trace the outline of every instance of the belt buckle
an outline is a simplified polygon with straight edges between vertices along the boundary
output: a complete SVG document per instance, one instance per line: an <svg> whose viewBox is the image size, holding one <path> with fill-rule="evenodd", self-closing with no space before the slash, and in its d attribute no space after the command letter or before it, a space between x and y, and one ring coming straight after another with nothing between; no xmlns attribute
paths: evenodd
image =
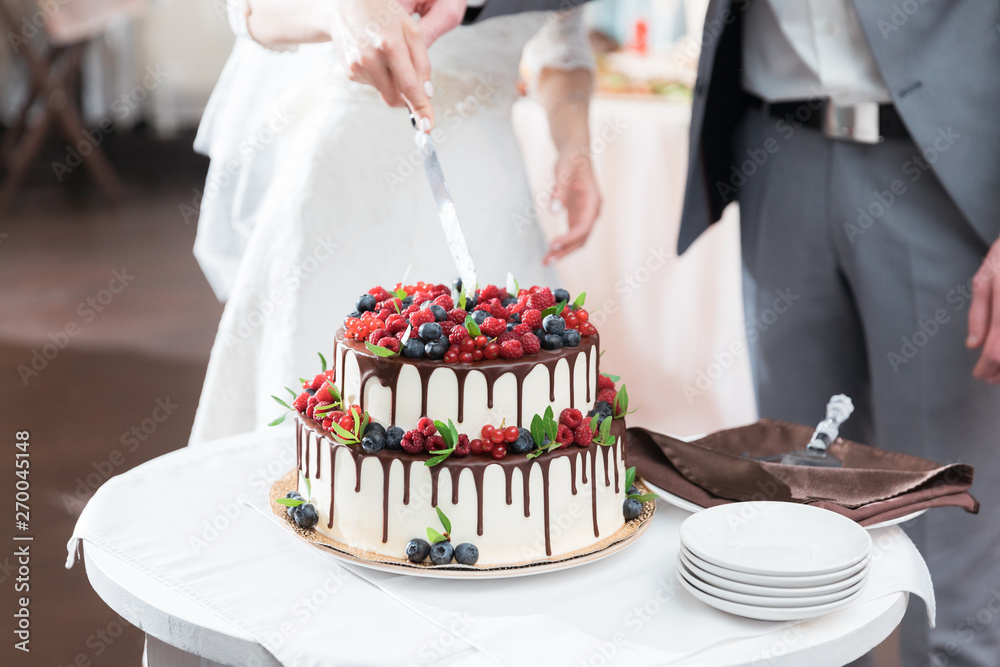
<svg viewBox="0 0 1000 667"><path fill-rule="evenodd" d="M823 131L826 136L831 138L869 144L879 144L883 139L880 134L879 119L879 102L865 102L847 105L839 105L829 99L825 106Z"/></svg>

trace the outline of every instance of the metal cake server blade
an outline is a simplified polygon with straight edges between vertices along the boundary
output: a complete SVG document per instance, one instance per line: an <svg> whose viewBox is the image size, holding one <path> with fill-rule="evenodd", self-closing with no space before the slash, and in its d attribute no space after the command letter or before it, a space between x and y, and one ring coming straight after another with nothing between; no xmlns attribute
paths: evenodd
<svg viewBox="0 0 1000 667"><path fill-rule="evenodd" d="M448 246L467 296L474 296L478 281L476 269L449 190L432 140L430 135L418 129L415 136L415 143L423 158L424 166L436 204ZM416 128L416 120L411 114L411 121Z"/></svg>
<svg viewBox="0 0 1000 667"><path fill-rule="evenodd" d="M842 461L827 451L828 446L838 438L839 428L853 412L854 408L852 400L846 395L840 394L832 397L827 405L826 418L819 423L806 449L793 451L786 454L781 458L781 463L788 465L801 465L819 467L843 467Z"/></svg>

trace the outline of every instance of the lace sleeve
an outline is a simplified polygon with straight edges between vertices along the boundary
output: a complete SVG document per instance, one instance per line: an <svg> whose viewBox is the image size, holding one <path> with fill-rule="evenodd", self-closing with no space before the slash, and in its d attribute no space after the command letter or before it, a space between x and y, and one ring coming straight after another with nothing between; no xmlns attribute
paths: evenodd
<svg viewBox="0 0 1000 667"><path fill-rule="evenodd" d="M538 76L543 69L548 68L564 70L585 69L594 70L595 62L583 17L583 7L579 6L568 10L549 13L543 26L535 36L526 45L522 58L522 66L530 81L537 81Z"/></svg>

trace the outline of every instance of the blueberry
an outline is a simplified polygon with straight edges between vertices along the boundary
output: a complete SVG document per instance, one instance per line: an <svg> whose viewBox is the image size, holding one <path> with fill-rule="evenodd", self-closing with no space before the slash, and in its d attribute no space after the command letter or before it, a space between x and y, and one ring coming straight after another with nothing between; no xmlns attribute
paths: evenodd
<svg viewBox="0 0 1000 667"><path fill-rule="evenodd" d="M638 500L627 498L623 504L623 510L624 518L628 521L638 518L642 511L642 504Z"/></svg>
<svg viewBox="0 0 1000 667"><path fill-rule="evenodd" d="M565 329L565 320L560 315L554 314L549 314L543 320L543 328L546 333L551 334L561 334Z"/></svg>
<svg viewBox="0 0 1000 667"><path fill-rule="evenodd" d="M491 316L487 311L483 310L477 310L472 313L472 317L473 321L475 321L477 325L481 325L487 318Z"/></svg>
<svg viewBox="0 0 1000 667"><path fill-rule="evenodd" d="M516 440L508 445L509 451L518 454L525 454L531 451L536 446L529 430L524 428L519 428L519 434Z"/></svg>
<svg viewBox="0 0 1000 667"><path fill-rule="evenodd" d="M425 342L429 342L437 340L441 337L442 331L442 327L436 322L430 322L419 325L417 332L419 338ZM441 306L435 306L439 308Z"/></svg>
<svg viewBox="0 0 1000 667"><path fill-rule="evenodd" d="M466 300L465 309L468 312L472 312L477 304L477 300L475 296L466 296ZM457 300L456 303L457 306Z"/></svg>
<svg viewBox="0 0 1000 667"><path fill-rule="evenodd" d="M425 343L424 353L427 358L433 360L442 360L449 346L446 340L440 339L436 341Z"/></svg>
<svg viewBox="0 0 1000 667"><path fill-rule="evenodd" d="M317 390L310 388L306 389L304 391L310 395L314 395L315 394Z"/></svg>
<svg viewBox="0 0 1000 667"><path fill-rule="evenodd" d="M568 347L575 347L579 345L582 337L578 331L571 329L566 329L561 334L563 346Z"/></svg>
<svg viewBox="0 0 1000 667"><path fill-rule="evenodd" d="M639 495L640 493L639 489L634 484L627 489L627 495Z"/></svg>
<svg viewBox="0 0 1000 667"><path fill-rule="evenodd" d="M416 359L423 358L425 351L425 343L415 336L411 336L407 341L402 350L402 354L407 358Z"/></svg>
<svg viewBox="0 0 1000 667"><path fill-rule="evenodd" d="M413 304L413 299L414 299L413 295L409 295L402 299L401 305L404 309L408 307Z"/></svg>
<svg viewBox="0 0 1000 667"><path fill-rule="evenodd" d="M304 498L299 491L292 491L287 493L285 497L291 499L304 500Z"/></svg>
<svg viewBox="0 0 1000 667"><path fill-rule="evenodd" d="M562 288L558 288L553 291L553 295L557 303L561 302L565 302L568 304L570 301L570 295L568 291Z"/></svg>
<svg viewBox="0 0 1000 667"><path fill-rule="evenodd" d="M318 523L319 517L318 513L315 507L312 503L306 503L297 507L293 513L293 519L300 528L307 529L314 527Z"/></svg>
<svg viewBox="0 0 1000 667"><path fill-rule="evenodd" d="M429 307L435 318L436 322L440 322L447 319L447 311L441 306L437 304L431 304Z"/></svg>
<svg viewBox="0 0 1000 667"><path fill-rule="evenodd" d="M430 553L431 546L425 539L417 538L410 541L406 547L406 556L409 561L413 563L420 563L424 561Z"/></svg>
<svg viewBox="0 0 1000 667"><path fill-rule="evenodd" d="M462 278L458 277L454 279L452 284L456 292L461 293L463 286Z"/></svg>
<svg viewBox="0 0 1000 667"><path fill-rule="evenodd" d="M515 304L517 301L516 297L508 297L503 299L501 303L505 308Z"/></svg>
<svg viewBox="0 0 1000 667"><path fill-rule="evenodd" d="M541 341L544 337L546 335L543 329L539 328L533 330L533 334Z"/></svg>
<svg viewBox="0 0 1000 667"><path fill-rule="evenodd" d="M446 565L452 562L454 553L454 549L451 543L446 541L442 541L434 544L430 549L430 557L433 564L438 565Z"/></svg>
<svg viewBox="0 0 1000 667"><path fill-rule="evenodd" d="M348 317L353 318L360 318L362 314L361 311L355 310L348 314Z"/></svg>
<svg viewBox="0 0 1000 667"><path fill-rule="evenodd" d="M513 331L515 324L511 322L507 322L506 329L509 333L509 331Z"/></svg>
<svg viewBox="0 0 1000 667"><path fill-rule="evenodd" d="M521 317L520 313L514 313L508 317L508 321L517 324L521 323Z"/></svg>
<svg viewBox="0 0 1000 667"><path fill-rule="evenodd" d="M589 419L591 419L595 416L599 417L597 423L599 425L608 417L596 409L592 409L587 413L588 423L589 425Z"/></svg>
<svg viewBox="0 0 1000 667"><path fill-rule="evenodd" d="M386 448L392 451L401 451L402 447L401 442L405 432L401 427L393 426L388 429L386 433Z"/></svg>
<svg viewBox="0 0 1000 667"><path fill-rule="evenodd" d="M474 565L478 560L479 555L478 548L474 545L470 543L461 543L454 549L454 558L458 563L466 565Z"/></svg>
<svg viewBox="0 0 1000 667"><path fill-rule="evenodd" d="M362 439L361 444L363 450L369 454L377 454L385 448L386 441L386 437L384 433L377 431L370 432L366 432Z"/></svg>
<svg viewBox="0 0 1000 667"><path fill-rule="evenodd" d="M597 401L594 406L594 409L604 416L609 417L613 416L613 412L611 404L605 401Z"/></svg>
<svg viewBox="0 0 1000 667"><path fill-rule="evenodd" d="M379 432L384 438L386 435L386 428L379 423L374 421L370 421L366 427L364 433L365 435L375 432Z"/></svg>
<svg viewBox="0 0 1000 667"><path fill-rule="evenodd" d="M356 304L356 310L362 313L365 312L374 310L376 306L376 300L374 296L370 294L364 294L358 298Z"/></svg>
<svg viewBox="0 0 1000 667"><path fill-rule="evenodd" d="M563 345L562 337L558 334L543 334L540 341L542 349L551 350L555 350L560 349Z"/></svg>

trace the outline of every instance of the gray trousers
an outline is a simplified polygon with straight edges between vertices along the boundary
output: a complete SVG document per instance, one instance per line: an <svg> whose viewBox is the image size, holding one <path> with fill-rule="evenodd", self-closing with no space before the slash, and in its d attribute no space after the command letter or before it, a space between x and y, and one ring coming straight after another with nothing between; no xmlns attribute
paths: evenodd
<svg viewBox="0 0 1000 667"><path fill-rule="evenodd" d="M843 431L846 438L943 462L962 461L976 466L976 482L972 490L983 506L978 517L955 508L935 509L904 527L928 562L938 601L937 628L929 632L923 605L914 597L903 626L903 654L906 667L955 665L1000 666L1000 387L987 386L970 375L979 353L965 348L971 281L990 245L964 219L929 168L938 155L957 142L976 140L942 129L934 146L917 147L908 139L891 139L874 146L831 140L816 131L775 120L760 111L750 111L743 121L730 185L740 186L745 308L757 399L760 415L812 425L820 421L829 396L843 392L855 399L856 411Z"/></svg>

